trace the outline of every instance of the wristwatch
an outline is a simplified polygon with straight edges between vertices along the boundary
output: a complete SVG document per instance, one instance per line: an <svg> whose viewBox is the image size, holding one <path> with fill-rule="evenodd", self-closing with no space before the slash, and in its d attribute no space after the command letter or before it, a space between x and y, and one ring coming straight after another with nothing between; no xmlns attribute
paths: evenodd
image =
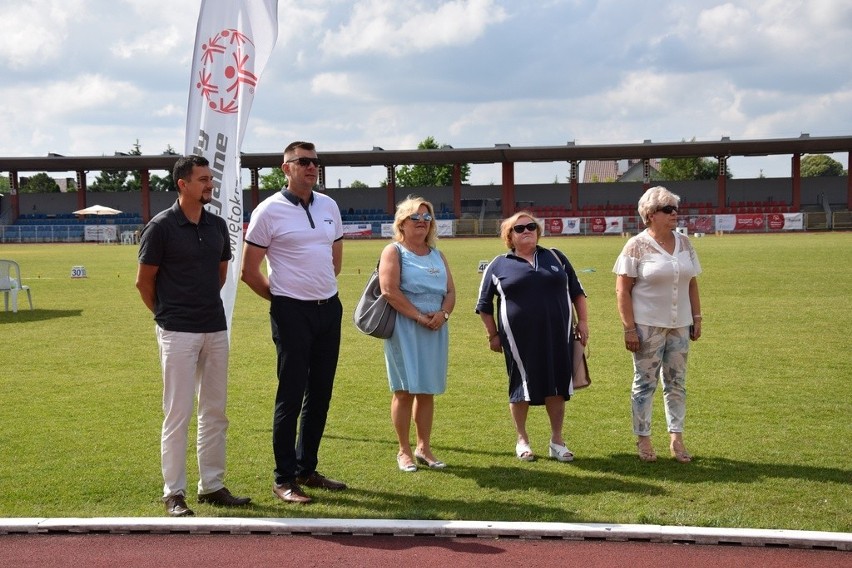
<svg viewBox="0 0 852 568"><path fill-rule="evenodd" d="M450 314L445 310L441 310L443 313L444 319L445 321L449 320Z"/></svg>

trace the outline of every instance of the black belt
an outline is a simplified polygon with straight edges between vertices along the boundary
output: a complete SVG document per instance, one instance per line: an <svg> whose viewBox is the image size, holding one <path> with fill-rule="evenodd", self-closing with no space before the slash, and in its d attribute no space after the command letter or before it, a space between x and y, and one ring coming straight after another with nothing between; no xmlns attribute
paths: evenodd
<svg viewBox="0 0 852 568"><path fill-rule="evenodd" d="M338 294L334 294L333 296L325 299L313 300L302 300L288 297L284 296L276 296L285 301L299 303L309 305L323 305L328 303L337 298Z"/></svg>

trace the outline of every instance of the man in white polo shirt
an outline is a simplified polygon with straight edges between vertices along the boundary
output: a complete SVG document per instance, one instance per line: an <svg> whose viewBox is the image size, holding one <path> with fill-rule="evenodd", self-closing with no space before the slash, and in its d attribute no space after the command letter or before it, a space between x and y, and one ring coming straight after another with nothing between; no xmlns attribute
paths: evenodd
<svg viewBox="0 0 852 568"><path fill-rule="evenodd" d="M337 490L347 489L345 484L328 478L317 472L318 452L326 421L338 359L341 335L342 306L338 297L337 276L341 270L343 228L340 212L334 199L312 190L318 179L320 164L313 143L298 141L287 146L281 168L288 180L288 186L265 200L254 210L246 233L241 279L256 293L269 301L272 336L277 352L278 385L273 422L273 448L275 463L273 492L282 501L306 504L312 500L300 486ZM268 264L268 278L260 269L264 257Z"/></svg>

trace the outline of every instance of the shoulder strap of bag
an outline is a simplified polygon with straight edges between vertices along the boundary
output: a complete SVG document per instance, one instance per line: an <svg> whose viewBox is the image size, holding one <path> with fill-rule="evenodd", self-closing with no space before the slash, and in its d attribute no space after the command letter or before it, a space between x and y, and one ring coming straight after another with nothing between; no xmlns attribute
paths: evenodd
<svg viewBox="0 0 852 568"><path fill-rule="evenodd" d="M545 249L547 250L552 254L559 265L565 270L565 265L561 259L560 259L558 254L557 254L555 249L549 248L550 249Z"/></svg>
<svg viewBox="0 0 852 568"><path fill-rule="evenodd" d="M397 243L393 243L398 253L399 263L400 273L400 277L401 279L402 267L402 254L400 249L400 245ZM380 263L380 257L377 262L376 269L376 271L378 271Z"/></svg>
<svg viewBox="0 0 852 568"><path fill-rule="evenodd" d="M569 302L569 309L571 310L572 326L572 333L576 334L577 332L576 328L577 324L577 316L576 311L574 307L573 302ZM565 265L559 257L555 249L547 249L554 257L567 274L567 271Z"/></svg>

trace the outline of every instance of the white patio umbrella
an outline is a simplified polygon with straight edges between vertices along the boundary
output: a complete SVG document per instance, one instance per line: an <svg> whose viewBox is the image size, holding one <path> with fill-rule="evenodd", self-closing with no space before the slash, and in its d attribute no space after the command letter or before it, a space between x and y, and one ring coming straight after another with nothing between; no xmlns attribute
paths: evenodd
<svg viewBox="0 0 852 568"><path fill-rule="evenodd" d="M123 212L119 210L100 205L95 205L79 210L72 212L76 215L87 215L104 216L117 215ZM105 227L98 227L98 242L100 242L103 237L108 242L110 241L109 237L104 236L103 232L108 229ZM115 231L114 227L109 230ZM117 234L113 237L117 239Z"/></svg>
<svg viewBox="0 0 852 568"><path fill-rule="evenodd" d="M95 205L79 210L73 212L73 214L78 215L116 215L122 213L121 211L108 207L100 205Z"/></svg>

